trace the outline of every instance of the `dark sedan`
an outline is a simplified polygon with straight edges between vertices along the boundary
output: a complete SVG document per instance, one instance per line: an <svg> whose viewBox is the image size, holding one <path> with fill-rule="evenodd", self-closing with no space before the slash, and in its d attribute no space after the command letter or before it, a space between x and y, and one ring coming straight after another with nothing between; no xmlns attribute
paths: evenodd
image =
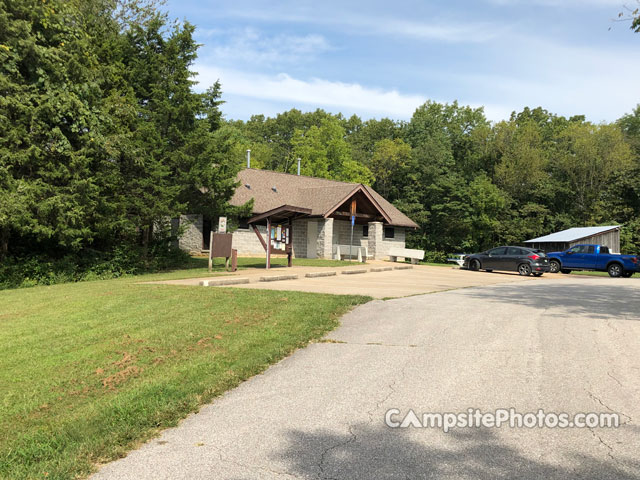
<svg viewBox="0 0 640 480"><path fill-rule="evenodd" d="M544 273L549 271L549 261L544 252L540 250L522 247L510 246L499 247L477 254L467 255L464 260L463 268L475 271L481 270L490 271L496 270L507 271L517 271L520 275L527 276L532 274L535 276L540 276Z"/></svg>

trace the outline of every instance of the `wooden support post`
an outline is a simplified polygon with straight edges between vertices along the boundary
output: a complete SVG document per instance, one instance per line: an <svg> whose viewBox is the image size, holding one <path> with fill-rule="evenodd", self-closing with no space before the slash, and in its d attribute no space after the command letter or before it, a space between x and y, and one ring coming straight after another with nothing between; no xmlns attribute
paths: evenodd
<svg viewBox="0 0 640 480"><path fill-rule="evenodd" d="M237 249L232 249L231 266L231 271L233 272L237 271Z"/></svg>
<svg viewBox="0 0 640 480"><path fill-rule="evenodd" d="M210 274L212 272L213 260L213 237L214 233L212 229L210 232L209 250L208 263L208 270Z"/></svg>
<svg viewBox="0 0 640 480"><path fill-rule="evenodd" d="M267 218L267 229L266 262L266 269L270 269L271 267L271 222L270 218Z"/></svg>
<svg viewBox="0 0 640 480"><path fill-rule="evenodd" d="M293 244L293 223L291 218L289 218L288 221L289 230L288 241L288 267L292 267Z"/></svg>

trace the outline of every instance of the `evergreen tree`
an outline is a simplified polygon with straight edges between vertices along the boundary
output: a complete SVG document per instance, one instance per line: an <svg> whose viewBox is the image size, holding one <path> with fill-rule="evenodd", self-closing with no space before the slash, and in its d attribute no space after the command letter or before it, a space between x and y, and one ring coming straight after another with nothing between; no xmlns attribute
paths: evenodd
<svg viewBox="0 0 640 480"><path fill-rule="evenodd" d="M96 234L92 224L100 197L99 181L94 174L105 159L102 153L102 125L101 110L104 93L101 88L103 69L93 48L85 19L74 3L60 0L1 0L0 5L0 180L3 186L0 219L1 253L7 253L10 246L10 238L20 236L53 248L58 247L78 249L91 243Z"/></svg>

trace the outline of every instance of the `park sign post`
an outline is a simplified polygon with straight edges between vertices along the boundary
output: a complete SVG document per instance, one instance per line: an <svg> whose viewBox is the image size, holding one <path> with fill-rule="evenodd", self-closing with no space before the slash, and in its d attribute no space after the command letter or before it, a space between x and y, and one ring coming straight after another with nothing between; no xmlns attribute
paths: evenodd
<svg viewBox="0 0 640 480"><path fill-rule="evenodd" d="M229 269L229 259L231 259L232 265L232 271L236 271L237 267L237 250L232 249L232 234L226 233L227 229L227 217L221 216L219 217L218 230L216 234L212 229L210 232L208 265L208 271L211 272L213 265L213 257L219 257L226 258L226 269Z"/></svg>
<svg viewBox="0 0 640 480"><path fill-rule="evenodd" d="M225 216L220 216L219 218L218 231L217 233L226 233L227 229L227 217Z"/></svg>
<svg viewBox="0 0 640 480"><path fill-rule="evenodd" d="M213 258L219 257L226 258L225 267L228 271L229 268L229 261L231 258L231 271L235 272L237 268L237 250L232 248L232 233L215 233L211 230L210 235L210 241L208 269L210 273L212 271L213 263Z"/></svg>

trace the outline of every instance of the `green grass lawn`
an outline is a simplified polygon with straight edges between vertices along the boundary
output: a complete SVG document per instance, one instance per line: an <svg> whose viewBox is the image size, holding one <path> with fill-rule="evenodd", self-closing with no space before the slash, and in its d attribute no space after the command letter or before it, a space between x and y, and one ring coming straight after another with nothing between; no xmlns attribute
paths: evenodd
<svg viewBox="0 0 640 480"><path fill-rule="evenodd" d="M595 276L600 276L609 277L609 276L607 272L587 271L573 271L568 275L574 275ZM565 274L561 274L559 275L563 275Z"/></svg>
<svg viewBox="0 0 640 480"><path fill-rule="evenodd" d="M0 291L0 478L71 479L88 475L98 463L119 457L163 428L171 426L204 403L334 328L340 315L353 306L367 301L368 297L323 295L306 293L136 284L140 281L173 277L186 272Z"/></svg>
<svg viewBox="0 0 640 480"><path fill-rule="evenodd" d="M609 277L608 273L606 272L590 271L573 271L568 275L577 275L592 276L596 276ZM640 278L640 275L636 273L635 275L630 278ZM562 274L557 274L560 275L564 275Z"/></svg>

